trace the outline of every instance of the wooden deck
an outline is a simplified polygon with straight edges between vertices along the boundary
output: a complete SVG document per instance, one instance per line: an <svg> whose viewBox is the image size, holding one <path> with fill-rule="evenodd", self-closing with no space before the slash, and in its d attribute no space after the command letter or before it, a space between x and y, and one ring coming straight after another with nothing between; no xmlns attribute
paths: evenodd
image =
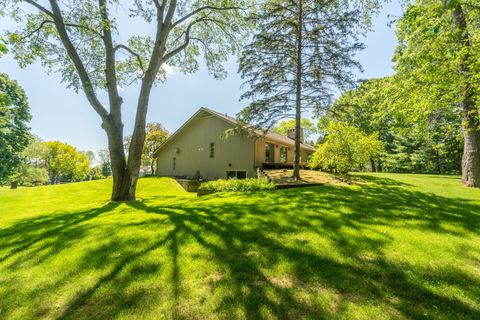
<svg viewBox="0 0 480 320"><path fill-rule="evenodd" d="M284 162L280 163L263 163L262 166L264 170L281 169L293 169L294 163L292 162ZM300 167L303 169L307 169L308 167L308 163L300 163Z"/></svg>

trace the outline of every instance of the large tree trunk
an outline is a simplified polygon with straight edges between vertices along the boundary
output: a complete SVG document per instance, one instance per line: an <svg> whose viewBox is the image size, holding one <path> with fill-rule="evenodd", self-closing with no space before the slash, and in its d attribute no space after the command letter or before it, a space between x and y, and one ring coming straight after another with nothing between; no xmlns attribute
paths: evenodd
<svg viewBox="0 0 480 320"><path fill-rule="evenodd" d="M155 159L152 159L151 162L151 175L154 175L155 173Z"/></svg>
<svg viewBox="0 0 480 320"><path fill-rule="evenodd" d="M379 157L378 161L377 172L383 172L383 164L381 159Z"/></svg>
<svg viewBox="0 0 480 320"><path fill-rule="evenodd" d="M462 181L466 186L473 187L480 187L480 122L478 119L479 115L475 105L474 90L467 78L463 90L462 100L460 105L462 114L462 120L464 132L464 151L462 159ZM453 11L453 19L460 33L460 40L465 47L465 53L462 59L459 72L464 77L471 77L470 61L471 57L469 53L472 45L468 30L467 20L461 4L457 3Z"/></svg>
<svg viewBox="0 0 480 320"><path fill-rule="evenodd" d="M464 134L464 152L462 160L462 181L466 186L471 187L480 187L480 133L477 128L477 130L467 131Z"/></svg>
<svg viewBox="0 0 480 320"><path fill-rule="evenodd" d="M108 112L98 98L88 72L74 44L71 40L57 0L49 0L52 10L52 16L61 41L78 73L84 92L90 104L102 119L102 126L107 133L113 181L112 201L126 201L135 200L135 196L145 136L145 123L151 89L160 68L164 61L179 53L186 47L188 43L173 50L165 58L167 38L172 29L172 22L177 6L177 1L171 1L164 17L165 6L157 5L157 28L155 42L148 67L144 74L138 102L135 124L129 151L129 156L127 161L123 144L123 127L121 113L122 98L119 96L116 69L116 62L115 53L119 46L114 46L111 23L108 13L108 2L104 0L98 0L101 19L102 31L101 37L105 48L105 70L106 82L110 105L110 112ZM34 5L38 8L42 6Z"/></svg>
<svg viewBox="0 0 480 320"><path fill-rule="evenodd" d="M302 43L303 9L303 0L299 0L299 15L297 41L297 58L296 87L295 126L295 141L294 156L293 179L296 181L300 180L300 157L301 151L300 147L301 131L301 116L302 74Z"/></svg>
<svg viewBox="0 0 480 320"><path fill-rule="evenodd" d="M375 159L371 158L370 160L371 164L371 168L372 172L376 172L376 168Z"/></svg>
<svg viewBox="0 0 480 320"><path fill-rule="evenodd" d="M462 182L469 187L480 187L480 124L477 119L478 115L473 110L474 104L471 98L466 98L462 104L463 119L464 127L464 151L462 159Z"/></svg>
<svg viewBox="0 0 480 320"><path fill-rule="evenodd" d="M135 200L135 194L131 192L132 184L131 175L127 168L126 160L123 142L123 125L119 117L114 118L110 117L104 122L103 127L107 134L109 151L111 162L111 166L113 181L113 185L111 199L113 201L124 201Z"/></svg>

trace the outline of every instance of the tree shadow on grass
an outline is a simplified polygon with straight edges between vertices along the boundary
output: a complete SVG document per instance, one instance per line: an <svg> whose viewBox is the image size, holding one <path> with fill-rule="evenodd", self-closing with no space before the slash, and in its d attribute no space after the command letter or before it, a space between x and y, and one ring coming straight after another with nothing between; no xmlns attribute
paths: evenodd
<svg viewBox="0 0 480 320"><path fill-rule="evenodd" d="M47 308L35 312L35 316L69 319L109 318L148 311L152 304L167 304L158 318L202 318L206 317L259 319L264 318L315 318L352 317L352 308L364 306L376 307L390 318L480 318L480 279L457 268L426 270L414 265L403 265L386 258L383 251L398 240L393 235L382 232L382 228L402 228L441 235L455 234L459 239L479 234L480 204L462 199L453 199L406 189L383 179L374 182L389 186L384 188L366 185L355 189L329 186L251 194L239 198L245 203L240 203L223 198L220 202L213 196L198 199L161 202L160 198L128 203L129 207L147 216L142 220L110 225L103 236L112 239L86 251L78 260L75 268L49 285L63 287L76 272L86 273L101 270L101 274L87 287L79 290L58 313ZM75 241L90 241L95 224L85 223L117 208L115 203L83 212L26 220L0 231L0 252L7 252L0 262L0 267L17 267L48 252L38 263L44 263L47 256L71 248ZM193 286L188 264L214 264ZM208 287L209 293L202 301L219 298L208 303L195 303L196 294L187 290L200 286ZM461 295L445 295L429 286L429 282L455 287ZM32 297L46 293L52 287L40 286L30 292ZM42 241L42 248L28 249L38 241ZM445 228L445 224L459 227L454 231ZM153 284L147 279L160 276ZM195 255L189 251L201 247Z"/></svg>

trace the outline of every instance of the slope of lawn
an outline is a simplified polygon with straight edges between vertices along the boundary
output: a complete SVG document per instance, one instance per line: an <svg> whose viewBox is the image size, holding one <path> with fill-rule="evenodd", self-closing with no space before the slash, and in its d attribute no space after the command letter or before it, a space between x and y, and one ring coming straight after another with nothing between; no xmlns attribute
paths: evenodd
<svg viewBox="0 0 480 320"><path fill-rule="evenodd" d="M141 180L138 189L140 201L129 203L111 203L107 202L111 180L16 190L0 189L0 319L260 319L264 318L305 319L480 319L480 191L461 187L458 177L440 176L377 174L360 176L365 182L354 185L333 185L250 194L228 193L199 197L185 192L172 180L165 178L149 178Z"/></svg>

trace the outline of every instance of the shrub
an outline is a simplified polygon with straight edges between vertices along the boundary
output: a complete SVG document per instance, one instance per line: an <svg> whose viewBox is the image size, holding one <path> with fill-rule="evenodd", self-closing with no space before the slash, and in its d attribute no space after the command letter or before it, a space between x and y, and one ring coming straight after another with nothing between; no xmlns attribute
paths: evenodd
<svg viewBox="0 0 480 320"><path fill-rule="evenodd" d="M266 178L251 178L253 179L249 179L237 180L239 179L220 180L212 181L203 183L199 188L198 191L217 192L225 192L238 191L242 192L251 191L256 191L273 190L276 186Z"/></svg>
<svg viewBox="0 0 480 320"><path fill-rule="evenodd" d="M36 186L43 185L47 183L48 183L48 173L46 169L44 168L38 168L27 166L22 169L19 178L18 176L18 181L20 185L29 186Z"/></svg>

